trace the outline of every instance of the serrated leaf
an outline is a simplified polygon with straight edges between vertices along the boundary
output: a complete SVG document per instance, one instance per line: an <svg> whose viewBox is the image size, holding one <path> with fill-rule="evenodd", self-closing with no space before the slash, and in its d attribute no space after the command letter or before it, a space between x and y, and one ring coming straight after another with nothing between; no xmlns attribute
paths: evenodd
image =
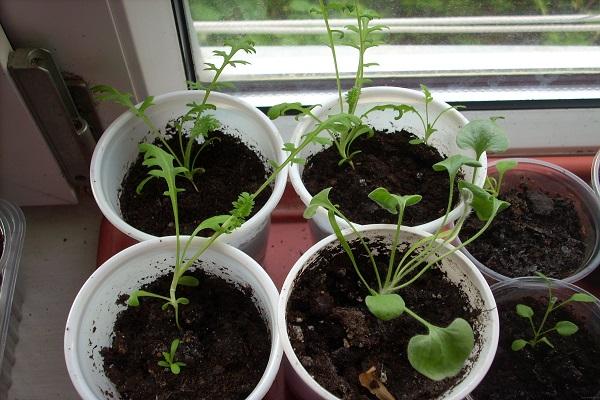
<svg viewBox="0 0 600 400"><path fill-rule="evenodd" d="M313 142L320 144L324 146L328 146L332 144L332 140L331 139L319 136L318 136L313 139Z"/></svg>
<svg viewBox="0 0 600 400"><path fill-rule="evenodd" d="M394 293L392 294L386 294L370 295L365 298L365 302L370 312L379 319L386 321L399 317L405 311L405 303L401 296Z"/></svg>
<svg viewBox="0 0 600 400"><path fill-rule="evenodd" d="M476 158L479 159L483 152L502 152L508 149L509 144L508 139L503 129L493 120L475 120L470 122L466 125L458 132L456 140L457 145L462 149L473 149L476 154Z"/></svg>
<svg viewBox="0 0 600 400"><path fill-rule="evenodd" d="M474 337L473 332L468 322L461 318L457 318L446 328L437 327L432 325L428 326L429 334L425 335L417 335L411 338L408 345L408 359L413 368L430 379L438 381L448 377L456 376L463 367L471 352L474 346Z"/></svg>
<svg viewBox="0 0 600 400"><path fill-rule="evenodd" d="M511 345L511 349L514 351L518 351L524 348L528 343L528 342L522 339L516 339L518 340L514 340Z"/></svg>
<svg viewBox="0 0 600 400"><path fill-rule="evenodd" d="M521 304L517 304L516 307L516 314L524 318L529 318L533 317L534 313L533 309L530 307L526 305Z"/></svg>
<svg viewBox="0 0 600 400"><path fill-rule="evenodd" d="M568 336L572 335L578 331L579 329L577 325L572 322L568 321L558 321L555 326L556 331L562 336Z"/></svg>
<svg viewBox="0 0 600 400"><path fill-rule="evenodd" d="M180 277L177 283L180 285L190 287L196 287L199 285L200 281L195 277L189 275L185 275Z"/></svg>

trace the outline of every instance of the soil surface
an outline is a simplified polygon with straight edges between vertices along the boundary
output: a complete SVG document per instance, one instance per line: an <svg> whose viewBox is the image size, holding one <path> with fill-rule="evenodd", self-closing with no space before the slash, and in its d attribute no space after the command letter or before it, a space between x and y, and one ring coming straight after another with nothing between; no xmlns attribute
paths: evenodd
<svg viewBox="0 0 600 400"><path fill-rule="evenodd" d="M485 233L467 247L468 251L484 265L507 277L532 276L536 271L553 278L562 279L574 274L580 268L586 257L586 245L583 241L581 225L573 202L554 193L549 193L537 188L526 181L522 181L517 188L509 189L498 197L512 204L497 216ZM484 225L473 215L465 224L461 233L461 239L469 238Z"/></svg>
<svg viewBox="0 0 600 400"><path fill-rule="evenodd" d="M352 145L352 151L361 151L352 158L354 169L346 163L342 167L338 165L340 158L336 149L332 146L309 157L302 175L303 181L308 191L313 195L328 187L333 187L330 196L333 203L339 205L342 211L351 221L361 224L384 223L397 223L397 217L384 210L368 198L368 194L378 187L384 187L392 193L401 195L420 194L423 198L421 202L406 209L403 225L410 226L422 224L443 216L448 203L449 185L448 175L445 171L437 172L432 169L432 165L445 159L435 148L424 144L412 145L408 141L417 137L404 130L399 133L377 132L370 138L361 137ZM458 204L458 191L455 189L454 198Z"/></svg>
<svg viewBox="0 0 600 400"><path fill-rule="evenodd" d="M291 343L303 366L322 386L339 398L356 400L377 399L359 384L359 374L374 366L378 377L396 399L415 399L434 398L460 381L466 372L466 367L455 377L435 382L416 372L409 364L406 351L409 339L416 334L427 334L426 328L412 318L405 316L386 322L375 318L364 305L364 299L368 292L360 282L346 254L338 248L327 247L320 252L321 257L310 265L299 277L288 303L287 316L287 328ZM455 286L444 279L441 271L433 269L400 293L409 308L428 321L439 326L446 326L460 316L474 326L479 311L471 309L463 293ZM351 243L359 264L365 266L363 272L368 282L373 283L375 278L367 258L357 247L356 241ZM386 245L370 240L371 246L379 251L376 259L381 271L387 269ZM475 329L475 341L480 339Z"/></svg>
<svg viewBox="0 0 600 400"><path fill-rule="evenodd" d="M574 322L580 330L570 337L563 337L555 333L548 334L548 338L555 348L555 350L540 342L534 349L529 345L519 351L511 351L511 342L518 338L528 340L532 338L531 327L528 320L517 315L515 309L517 303L527 304L534 309L534 320L537 325L545 312L547 297L540 301L530 297L517 301L508 302L499 305L500 327L500 337L496 355L490 370L482 382L471 395L475 400L538 399L597 399L600 395L600 337L586 330L586 321L578 318L566 309L562 308L553 312L544 326L553 327L557 321L566 320Z"/></svg>
<svg viewBox="0 0 600 400"><path fill-rule="evenodd" d="M178 195L179 218L182 234L190 234L201 221L214 215L228 214L232 208L232 204L242 192L252 193L262 185L270 173L257 153L248 147L238 138L218 131L210 132L210 137L218 138L205 147L198 157L196 167L204 168L205 172L196 175L194 181L199 190L197 191L188 179L177 178L176 187L186 189ZM151 235L160 236L174 235L173 213L169 198L163 194L168 188L163 179L152 179L145 185L141 194L135 193L139 183L148 176L148 168L142 165L143 157L141 153L124 178L119 196L121 212L125 221L138 229ZM266 203L272 191L272 188L266 188L256 200L252 216ZM180 148L176 136L167 141L172 149ZM200 147L196 144L192 154ZM158 139L154 144L159 145Z"/></svg>
<svg viewBox="0 0 600 400"><path fill-rule="evenodd" d="M140 298L140 307L131 307L120 313L115 324L112 347L102 349L101 353L104 358L104 369L108 377L116 386L123 399L173 399L184 400L245 399L260 380L268 362L271 343L269 331L250 297L251 291L247 288L237 288L221 279L198 271L189 274L197 277L200 281L200 287L179 287L178 296L189 298L190 304L180 306L180 319L182 330L176 328L172 306L166 311L160 310L163 303L160 299ZM181 340L175 359L186 364L177 375L157 364L162 358L162 352L168 352L172 341L177 338ZM171 278L169 274L141 288L155 293L168 295Z"/></svg>

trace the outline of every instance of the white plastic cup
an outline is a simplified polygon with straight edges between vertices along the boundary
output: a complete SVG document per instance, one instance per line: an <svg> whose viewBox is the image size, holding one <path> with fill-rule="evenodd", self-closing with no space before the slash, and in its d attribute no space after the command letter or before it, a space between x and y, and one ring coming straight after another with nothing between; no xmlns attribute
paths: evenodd
<svg viewBox="0 0 600 400"><path fill-rule="evenodd" d="M107 128L95 148L91 162L90 175L92 192L101 211L111 224L120 231L138 241L148 240L156 237L134 227L123 220L118 199L123 179L129 168L135 161L139 154L138 144L142 142L151 142L155 139L144 122L127 110ZM211 92L208 102L215 105L218 109L208 111L222 123L224 131L238 137L251 148L255 149L263 159L276 161L280 165L285 159L286 155L282 149L283 142L275 125L260 111L246 102L226 94ZM283 193L287 179L287 166L277 176L272 187L272 194L264 206L239 228L230 234L223 236L220 240L244 251L259 261L264 257L271 213L277 205ZM173 92L155 97L153 106L147 109L146 113L157 128L163 129L168 122L184 114L187 109L186 104L202 101L204 91L189 91Z"/></svg>
<svg viewBox="0 0 600 400"><path fill-rule="evenodd" d="M72 383L83 400L107 399L107 393L111 393L110 399L119 399L118 393L103 371L103 360L99 350L111 344L113 327L118 313L127 307L116 303L116 299L123 294L128 294L142 286L143 282L149 282L171 270L174 264L176 239L172 237L157 238L139 243L116 254L96 270L85 283L74 300L67 321L64 339L64 348L66 364ZM278 292L270 278L261 266L243 252L223 243L214 243L200 258L203 270L239 285L251 288L254 302L263 317L269 331L271 347L269 360L261 379L247 399L258 400L263 398L273 383L278 371L282 355L282 350L276 326L276 312ZM197 237L189 248L190 253L198 249L207 239Z"/></svg>
<svg viewBox="0 0 600 400"><path fill-rule="evenodd" d="M391 104L405 104L413 106L424 115L424 96L422 92L408 89L391 87L371 87L363 89L356 112L357 116L376 105ZM464 150L459 148L456 143L456 136L459 130L467 124L468 120L457 110L453 109L446 112L440 117L435 126L439 130L430 137L430 144L436 148L442 155L448 156L460 154L475 158L475 152L471 150ZM394 119L395 113L391 110L370 113L365 123L377 130L400 131L404 129L422 138L424 133L421 121L415 113L407 113L399 120ZM312 198L302 181L303 165L294 163L290 168L290 180L296 192L304 204L308 206ZM318 236L323 237L333 233L328 221L327 214L324 209L320 208L312 220L314 231ZM337 95L312 110L318 118L324 119L329 115L340 112ZM292 142L297 146L301 141L303 136L312 130L315 126L315 121L308 117L303 117L293 133ZM487 157L485 152L480 157L481 167L477 169L475 182L479 187L484 185L487 168ZM451 105L434 99L428 106L429 115L435 118L441 112L448 109ZM443 221L442 217L414 227L432 233L438 229ZM323 149L323 145L314 143L307 146L298 156L305 159ZM447 222L455 221L460 215L464 206L461 201L450 213ZM465 179L471 181L474 170L470 167L464 167ZM338 218L338 223L343 229L348 227L344 221Z"/></svg>
<svg viewBox="0 0 600 400"><path fill-rule="evenodd" d="M442 261L440 267L452 282L457 283L467 295L473 308L482 310L474 329L479 330L480 340L475 346L468 361L468 372L458 384L442 395L439 399L461 399L468 395L483 378L491 365L497 346L499 334L499 321L494 298L490 289L483 276L463 254L457 251ZM286 313L288 300L296 284L296 278L316 259L323 248L333 246L339 246L336 236L330 235L308 249L293 266L284 283L280 294L277 315L278 329L286 359L284 363L286 370L286 381L290 388L300 399L311 400L340 400L316 382L302 365L292 347L287 331ZM384 237L390 244L396 227L386 224L360 226L361 235L371 238L376 237ZM429 234L421 230L406 227L402 229L401 241L411 243ZM344 234L348 241L357 236L346 229ZM444 251L451 249L451 245L446 245Z"/></svg>
<svg viewBox="0 0 600 400"><path fill-rule="evenodd" d="M591 184L597 195L600 199L600 151L599 149L593 160L591 171Z"/></svg>

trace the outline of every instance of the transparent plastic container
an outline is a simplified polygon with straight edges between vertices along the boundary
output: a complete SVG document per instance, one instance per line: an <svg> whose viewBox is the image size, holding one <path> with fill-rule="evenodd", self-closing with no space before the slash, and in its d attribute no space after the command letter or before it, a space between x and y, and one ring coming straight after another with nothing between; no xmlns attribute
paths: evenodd
<svg viewBox="0 0 600 400"><path fill-rule="evenodd" d="M550 193L556 193L572 201L581 224L582 233L586 248L586 253L583 261L574 274L562 279L563 281L573 283L582 279L591 273L600 263L600 200L586 182L567 170L554 164L540 160L524 158L513 158L519 163L516 168L506 173L502 184L503 190L509 189L518 186L523 176L529 178L529 187L540 188ZM474 257L466 248L460 249L481 271L487 279L493 282L512 279L489 268ZM488 166L488 176L497 177L496 160Z"/></svg>
<svg viewBox="0 0 600 400"><path fill-rule="evenodd" d="M528 297L537 298L545 298L548 294L548 289L544 280L536 277L522 277L493 284L491 288L494 295L498 308L501 310L504 304ZM569 304L571 311L580 321L584 321L587 330L593 335L600 336L600 302L597 298L594 303L573 302ZM565 300L575 293L583 293L593 296L593 295L581 288L570 283L554 279L550 279L552 286L553 295L561 301ZM481 400L483 397L477 397L475 393L471 393L468 399ZM533 392L529 398L537 398ZM589 398L596 398L600 393L598 393ZM498 390L504 390L500 386ZM500 328L502 331L502 324Z"/></svg>
<svg viewBox="0 0 600 400"><path fill-rule="evenodd" d="M591 183L593 188L598 196L600 197L600 148L593 160L591 172Z"/></svg>
<svg viewBox="0 0 600 400"><path fill-rule="evenodd" d="M19 266L25 231L25 219L21 210L7 201L0 199L0 228L3 238L2 254L0 258L0 271L2 275L2 281L0 288L0 398L5 399L11 383L11 370L15 360L14 353L15 347L18 340L18 326L21 316L22 296L17 284Z"/></svg>

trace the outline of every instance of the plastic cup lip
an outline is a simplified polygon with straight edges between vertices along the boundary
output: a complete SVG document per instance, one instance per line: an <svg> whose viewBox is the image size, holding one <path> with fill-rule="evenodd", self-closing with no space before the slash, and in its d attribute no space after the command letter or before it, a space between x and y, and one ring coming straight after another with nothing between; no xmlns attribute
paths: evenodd
<svg viewBox="0 0 600 400"><path fill-rule="evenodd" d="M336 396L317 383L302 365L294 351L287 333L287 302L293 290L297 278L316 254L325 247L337 240L336 234L331 234L313 245L299 258L291 269L286 278L280 292L277 315L278 329L282 344L284 353L291 367L301 380L315 392L318 397L309 397L327 400L340 400ZM499 338L499 319L495 300L488 285L480 271L470 265L470 260L457 250L453 255L466 265L466 269L471 270L474 284L482 287L481 298L489 306L490 320L491 328L488 333L490 345L493 349L490 354L484 355L485 359L477 370L461 383L462 387L452 398L465 398L477 385L491 366ZM356 230L363 233L373 231L386 231L393 235L396 226L391 224L371 224L373 225L356 226ZM429 232L413 227L402 227L403 232L419 236L432 236ZM342 231L345 236L354 234L349 228ZM451 248L451 244L446 244L445 248Z"/></svg>
<svg viewBox="0 0 600 400"><path fill-rule="evenodd" d="M396 87L370 87L362 90L359 104L372 103L393 102L394 98L402 97L408 100L416 102L423 100L423 93L419 91L411 89ZM307 207L313 196L309 193L302 180L299 167L296 163L290 166L289 173L290 180L295 191L303 202ZM303 117L294 130L291 141L297 146L302 136L313 121L310 117ZM336 106L339 100L337 96L329 97L322 105L317 105L312 111L317 115L326 114L329 109ZM412 227L422 229L431 233L435 231L441 224L444 218L440 217ZM485 151L479 158L483 168L477 174L477 186L483 186L485 179L485 175L481 171L486 171L488 164L487 155ZM464 127L469 121L457 109L451 109L445 115L449 118L455 118ZM457 220L465 206L461 200L451 211L449 215L449 220ZM450 107L447 103L434 99L431 104L444 109ZM324 220L327 219L325 211L320 207L317 211L317 216ZM338 223L342 228L346 228L347 224L337 216ZM355 223L354 226L368 226Z"/></svg>
<svg viewBox="0 0 600 400"><path fill-rule="evenodd" d="M592 186L596 193L596 194L600 199L600 149L599 149L595 156L593 160L591 172L591 182Z"/></svg>
<svg viewBox="0 0 600 400"><path fill-rule="evenodd" d="M530 165L545 168L556 173L557 176L571 181L577 189L588 213L593 218L596 233L595 250L581 269L573 275L566 277L561 280L570 283L580 281L596 269L600 264L600 200L586 182L571 172L555 164L546 161L529 158L505 158L495 160L489 163L488 167L488 171L496 166L499 161L512 160L519 162L519 166L525 166ZM499 282L515 279L501 274L489 268L474 257L466 248L460 249L482 272L487 277Z"/></svg>
<svg viewBox="0 0 600 400"><path fill-rule="evenodd" d="M70 377L78 393L85 399L97 399L80 372L82 367L77 356L77 342L78 336L81 332L81 316L86 309L89 300L94 293L100 290L104 281L126 261L140 256L151 249L159 248L171 252L175 248L176 236L156 238L138 243L114 255L99 267L86 281L78 293L71 307L66 323L63 346L64 355ZM277 312L278 292L273 282L264 269L252 258L240 250L230 245L220 242L214 242L209 249L215 252L223 254L244 266L247 271L252 275L265 293L264 304L266 305L265 312L269 314L271 322L266 322L270 335L271 344L269 360L260 380L247 399L259 400L266 394L276 378L282 357L283 351L280 338L277 332ZM200 243L209 239L196 237L193 242ZM181 240L186 240L189 236L181 236Z"/></svg>
<svg viewBox="0 0 600 400"><path fill-rule="evenodd" d="M109 143L120 134L123 127L129 121L137 118L130 111L125 111L108 126L99 140L93 153L90 165L90 177L92 193L100 210L110 223L120 231L138 241L144 241L157 237L140 230L126 222L122 217L119 210L113 208L106 193L103 188L102 179L103 163L109 162L104 155ZM273 143L277 154L277 163L281 164L286 158L283 148L283 141L275 125L260 111L246 101L227 94L211 91L209 99L218 106L236 107L251 114L260 120L268 129L265 130ZM279 202L283 194L287 180L289 166L286 166L278 175L273 182L271 195L265 204L233 234L237 234L241 231L252 232L260 227L263 221L267 220ZM155 108L181 98L193 100L205 92L201 90L180 90L155 96L153 102ZM225 236L222 240L227 240Z"/></svg>

